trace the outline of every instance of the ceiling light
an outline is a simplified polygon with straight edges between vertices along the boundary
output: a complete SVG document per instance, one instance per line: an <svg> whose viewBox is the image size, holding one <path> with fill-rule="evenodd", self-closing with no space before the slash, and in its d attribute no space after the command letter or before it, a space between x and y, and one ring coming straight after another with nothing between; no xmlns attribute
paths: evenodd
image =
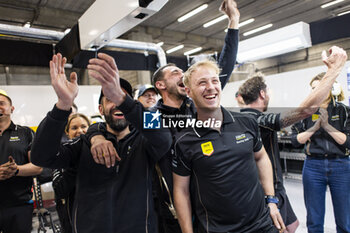
<svg viewBox="0 0 350 233"><path fill-rule="evenodd" d="M65 35L69 33L71 29L69 28L67 28L64 32Z"/></svg>
<svg viewBox="0 0 350 233"><path fill-rule="evenodd" d="M191 17L197 14L202 11L208 7L208 4L204 4L199 7L193 10L188 13L177 19L178 22L182 22Z"/></svg>
<svg viewBox="0 0 350 233"><path fill-rule="evenodd" d="M255 21L255 19L253 18L251 18L247 20L240 23L239 24L239 25L237 26L242 27Z"/></svg>
<svg viewBox="0 0 350 233"><path fill-rule="evenodd" d="M213 25L214 24L215 24L227 18L227 15L223 15L219 17L204 24L203 25L204 28L206 28Z"/></svg>
<svg viewBox="0 0 350 233"><path fill-rule="evenodd" d="M30 22L26 22L28 23L25 23L23 27L28 28L32 27L31 26Z"/></svg>
<svg viewBox="0 0 350 233"><path fill-rule="evenodd" d="M184 53L185 56L198 52L202 50L202 47L197 47L197 48L190 50Z"/></svg>
<svg viewBox="0 0 350 233"><path fill-rule="evenodd" d="M256 19L252 18L250 19L249 19L245 21L244 20L241 24L240 22L238 26L239 28L251 23L255 21L255 20ZM223 31L227 32L229 30L227 28Z"/></svg>
<svg viewBox="0 0 350 233"><path fill-rule="evenodd" d="M156 45L160 47L164 45L164 42L160 42L156 44Z"/></svg>
<svg viewBox="0 0 350 233"><path fill-rule="evenodd" d="M325 8L339 3L345 1L343 0L337 0L321 5L321 8Z"/></svg>
<svg viewBox="0 0 350 233"><path fill-rule="evenodd" d="M185 46L183 44L178 46L177 46L166 51L167 54L169 54L181 49Z"/></svg>
<svg viewBox="0 0 350 233"><path fill-rule="evenodd" d="M243 36L247 36L261 31L269 28L273 26L273 24L269 24L265 25L261 27L257 28L247 32L243 33Z"/></svg>
<svg viewBox="0 0 350 233"><path fill-rule="evenodd" d="M350 13L350 9L349 11L346 11L338 14L337 16L341 16L347 14L349 14Z"/></svg>
<svg viewBox="0 0 350 233"><path fill-rule="evenodd" d="M237 60L240 62L252 61L282 54L305 48L311 47L312 43L311 42L310 28L309 25L303 22L298 23L294 24L266 33L260 35L246 40L241 41L238 48L238 53Z"/></svg>

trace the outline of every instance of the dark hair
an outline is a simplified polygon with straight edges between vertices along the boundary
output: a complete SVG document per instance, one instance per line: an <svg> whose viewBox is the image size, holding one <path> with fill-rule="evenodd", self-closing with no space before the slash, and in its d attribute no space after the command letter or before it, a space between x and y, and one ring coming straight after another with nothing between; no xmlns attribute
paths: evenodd
<svg viewBox="0 0 350 233"><path fill-rule="evenodd" d="M256 74L244 82L239 89L239 93L242 97L243 99L246 104L249 104L257 100L259 96L261 90L267 91L266 90L267 85L266 87L265 81L262 74L260 73L258 73Z"/></svg>
<svg viewBox="0 0 350 233"><path fill-rule="evenodd" d="M79 117L83 118L87 123L89 127L90 123L90 121L88 117L86 115L79 113L74 113L76 114L71 114L68 119L67 123L65 127L65 133L67 133L68 135L69 128L72 120Z"/></svg>
<svg viewBox="0 0 350 233"><path fill-rule="evenodd" d="M154 86L158 93L159 93L159 91L156 86L156 82L163 79L164 75L163 70L168 67L171 66L175 66L177 65L173 63L169 63L165 65L158 68L154 73L152 77L152 85Z"/></svg>

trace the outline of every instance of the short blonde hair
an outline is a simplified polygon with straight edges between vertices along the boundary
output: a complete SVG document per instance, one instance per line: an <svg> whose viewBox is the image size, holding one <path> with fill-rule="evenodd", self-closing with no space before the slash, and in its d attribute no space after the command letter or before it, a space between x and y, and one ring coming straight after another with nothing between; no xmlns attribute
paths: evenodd
<svg viewBox="0 0 350 233"><path fill-rule="evenodd" d="M196 63L189 67L189 68L184 74L183 83L184 81L185 86L189 87L190 80L193 73L193 72L197 70L201 67L205 67L212 68L215 70L216 74L219 74L220 72L220 70L216 62L209 60L205 60L197 62Z"/></svg>

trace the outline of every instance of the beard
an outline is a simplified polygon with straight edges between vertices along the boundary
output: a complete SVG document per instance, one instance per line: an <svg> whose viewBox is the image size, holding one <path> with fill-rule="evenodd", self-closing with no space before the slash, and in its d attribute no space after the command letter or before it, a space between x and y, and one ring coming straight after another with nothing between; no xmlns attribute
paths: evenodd
<svg viewBox="0 0 350 233"><path fill-rule="evenodd" d="M124 118L125 119L114 119L112 113L111 115L111 112L108 114L105 113L105 120L107 124L112 129L117 132L123 131L125 129L129 126L129 122Z"/></svg>
<svg viewBox="0 0 350 233"><path fill-rule="evenodd" d="M173 85L168 85L167 90L169 94L170 95L171 95L178 99L182 100L186 98L187 94L185 93L180 92L175 84Z"/></svg>

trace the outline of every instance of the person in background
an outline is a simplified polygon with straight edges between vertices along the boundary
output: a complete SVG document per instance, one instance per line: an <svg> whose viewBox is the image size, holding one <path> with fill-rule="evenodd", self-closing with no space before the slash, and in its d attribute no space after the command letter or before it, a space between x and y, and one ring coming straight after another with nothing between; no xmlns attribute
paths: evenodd
<svg viewBox="0 0 350 233"><path fill-rule="evenodd" d="M61 225L61 229L63 233L72 233L72 225L73 219L72 219L74 199L76 184L76 175L77 167L70 167L65 169L54 169L52 176L53 177L52 184L55 194L56 208L59 218ZM84 114L78 113L74 113L69 116L67 124L65 128L65 132L68 138L71 140L83 134L85 134L90 124L90 120Z"/></svg>
<svg viewBox="0 0 350 233"><path fill-rule="evenodd" d="M35 133L28 127L16 125L12 122L11 117L14 110L11 99L4 90L0 90L0 232L5 233L31 233L32 221L33 208L32 195L33 176L40 174L43 169L32 164L30 158L30 154L32 142Z"/></svg>
<svg viewBox="0 0 350 233"><path fill-rule="evenodd" d="M349 157L350 143L350 108L339 101L344 100L344 95L338 83L335 83L327 98L316 113L299 123L295 124L292 128L293 134L292 141L294 146L300 146L300 144L305 144L305 153L307 157L304 162L302 176L303 174L304 200L307 212L307 227L309 233L324 232L325 197L327 186L329 187L331 195L336 225L336 229L338 233L346 233L350 232L350 161ZM313 93L317 87L318 88L325 77L326 73L320 73L311 80L310 84Z"/></svg>
<svg viewBox="0 0 350 233"><path fill-rule="evenodd" d="M293 124L311 115L326 97L332 86L342 69L347 58L346 53L343 49L334 46L330 49L331 53L327 58L323 52L323 62L327 65L328 69L326 77L314 92L310 93L304 100L299 107L282 113L263 113L267 110L270 99L268 89L262 74L258 73L243 83L239 89L239 93L243 98L246 104L245 108L241 109L241 113L249 114L257 119L260 129L262 140L271 161L273 169L275 193L279 200L278 207L286 225L287 232L291 233L295 232L299 224L290 202L283 184L283 176L280 161L280 155L277 137L277 132L284 128Z"/></svg>
<svg viewBox="0 0 350 233"><path fill-rule="evenodd" d="M153 85L147 84L146 85L142 85L138 90L138 101L147 109L155 105L157 101L157 94L156 90Z"/></svg>
<svg viewBox="0 0 350 233"><path fill-rule="evenodd" d="M245 107L245 103L243 99L243 98L239 92L238 90L235 94L235 98L237 102L238 107L242 108Z"/></svg>

